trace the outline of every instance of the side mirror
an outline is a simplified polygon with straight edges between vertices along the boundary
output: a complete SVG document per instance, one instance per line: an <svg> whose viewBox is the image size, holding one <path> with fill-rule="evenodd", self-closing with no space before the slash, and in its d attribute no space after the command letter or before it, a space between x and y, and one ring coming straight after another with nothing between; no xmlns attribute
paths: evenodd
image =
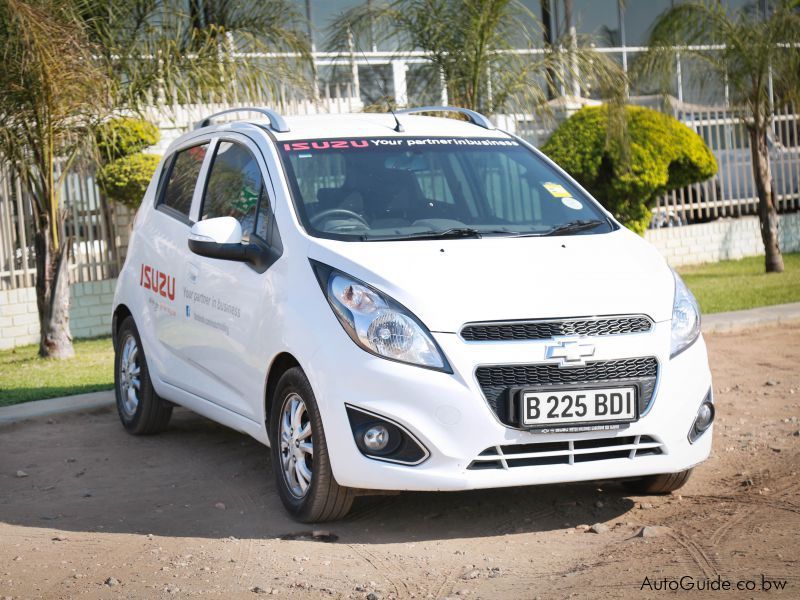
<svg viewBox="0 0 800 600"><path fill-rule="evenodd" d="M248 263L257 272L262 273L282 255L282 249L279 243L277 247L268 247L265 243L243 242L242 230L239 221L232 217L226 216L201 221L194 224L191 229L188 240L188 244L190 251L198 255L211 258Z"/></svg>
<svg viewBox="0 0 800 600"><path fill-rule="evenodd" d="M200 221L194 224L191 229L188 240L188 244L190 251L201 256L218 259L253 263L256 259L254 247L250 244L243 244L241 225L235 218L227 216Z"/></svg>
<svg viewBox="0 0 800 600"><path fill-rule="evenodd" d="M242 240L242 232L240 222L232 217L226 216L199 221L192 226L189 239L199 242L213 242L217 244L240 244Z"/></svg>

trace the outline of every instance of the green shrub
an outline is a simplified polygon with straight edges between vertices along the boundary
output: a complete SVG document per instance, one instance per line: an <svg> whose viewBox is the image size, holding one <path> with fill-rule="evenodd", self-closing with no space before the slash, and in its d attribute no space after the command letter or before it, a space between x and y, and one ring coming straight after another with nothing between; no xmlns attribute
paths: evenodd
<svg viewBox="0 0 800 600"><path fill-rule="evenodd" d="M604 106L583 108L559 126L542 148L543 152L573 176L625 225L641 235L650 221L652 207L658 196L668 190L680 188L707 179L716 173L717 166L715 158L700 136L683 124L668 115L646 108L627 106L628 157L626 162L619 143L607 141L608 108Z"/></svg>
<svg viewBox="0 0 800 600"><path fill-rule="evenodd" d="M132 155L156 144L160 138L160 133L156 125L144 120L130 117L117 117L104 122L96 129L95 138L102 163L110 163L125 156Z"/></svg>
<svg viewBox="0 0 800 600"><path fill-rule="evenodd" d="M100 167L97 177L97 182L106 197L112 201L120 203L135 209L139 206L161 157L157 155L138 153L120 158Z"/></svg>

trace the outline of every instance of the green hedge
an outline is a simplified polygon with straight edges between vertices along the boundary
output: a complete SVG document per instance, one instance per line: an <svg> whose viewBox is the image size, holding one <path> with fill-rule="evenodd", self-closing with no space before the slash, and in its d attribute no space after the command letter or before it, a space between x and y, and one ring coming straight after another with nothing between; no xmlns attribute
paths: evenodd
<svg viewBox="0 0 800 600"><path fill-rule="evenodd" d="M116 160L101 167L98 173L98 184L109 199L135 209L139 206L161 157L156 155L137 153Z"/></svg>
<svg viewBox="0 0 800 600"><path fill-rule="evenodd" d="M110 163L120 158L134 154L156 144L160 138L160 133L156 125L145 120L129 117L117 117L104 122L96 130L95 137L101 161L105 163Z"/></svg>
<svg viewBox="0 0 800 600"><path fill-rule="evenodd" d="M668 115L646 108L630 106L626 107L627 123L628 155L626 161L619 143L611 142L608 137L608 110L606 106L584 107L559 126L541 150L574 177L623 223L637 233L643 233L651 218L651 209L658 196L668 190L680 188L709 178L717 172L716 160L700 136L683 124Z"/></svg>
<svg viewBox="0 0 800 600"><path fill-rule="evenodd" d="M160 140L160 132L155 125L147 121L130 117L117 117L102 123L96 131L95 135L100 161L97 177L98 184L105 195L110 201L120 203L133 208L138 207L160 159L158 155L144 154L140 151L154 145Z"/></svg>

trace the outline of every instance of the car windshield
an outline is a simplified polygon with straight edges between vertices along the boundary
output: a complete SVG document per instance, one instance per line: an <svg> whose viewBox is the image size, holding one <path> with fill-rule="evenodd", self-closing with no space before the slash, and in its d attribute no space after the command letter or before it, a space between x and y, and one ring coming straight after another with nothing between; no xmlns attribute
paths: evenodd
<svg viewBox="0 0 800 600"><path fill-rule="evenodd" d="M402 240L504 236L570 235L604 233L616 228L602 211L574 185L524 145L510 138L428 138L395 137L389 138L327 139L283 142L279 145L299 216L306 230L313 236L354 241Z"/></svg>

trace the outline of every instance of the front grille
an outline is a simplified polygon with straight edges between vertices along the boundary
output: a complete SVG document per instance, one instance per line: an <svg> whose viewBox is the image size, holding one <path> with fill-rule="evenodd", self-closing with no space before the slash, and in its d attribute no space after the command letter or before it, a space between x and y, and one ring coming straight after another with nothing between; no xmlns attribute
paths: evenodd
<svg viewBox="0 0 800 600"><path fill-rule="evenodd" d="M622 459L631 460L642 456L662 454L662 444L652 436L643 435L596 439L493 446L485 450L470 463L467 470L508 469L517 467L551 465L557 464L566 465L592 461Z"/></svg>
<svg viewBox="0 0 800 600"><path fill-rule="evenodd" d="M546 321L529 321L503 322L465 325L461 331L462 338L467 341L543 340L559 336L581 335L586 336L605 336L647 332L652 329L652 321L644 315L636 315L621 317L603 317Z"/></svg>
<svg viewBox="0 0 800 600"><path fill-rule="evenodd" d="M589 362L583 367L560 368L557 364L512 365L482 366L477 368L476 375L478 382L489 405L501 421L508 425L516 425L509 419L510 390L528 387L557 387L561 385L584 384L633 384L638 387L639 413L644 414L652 399L658 375L658 361L653 357L636 358Z"/></svg>

